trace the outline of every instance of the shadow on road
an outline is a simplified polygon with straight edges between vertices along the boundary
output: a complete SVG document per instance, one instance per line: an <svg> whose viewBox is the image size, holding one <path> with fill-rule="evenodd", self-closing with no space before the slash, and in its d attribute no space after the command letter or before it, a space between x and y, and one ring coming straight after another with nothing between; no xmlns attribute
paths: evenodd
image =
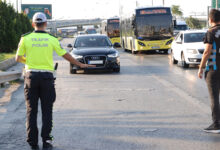
<svg viewBox="0 0 220 150"><path fill-rule="evenodd" d="M78 148L83 150L108 149L147 149L145 148L154 149L160 149L165 145L151 145L149 141L156 141L159 139L160 141L167 140L174 143L190 141L197 143L220 142L220 136L216 135L209 136L209 135L204 133L200 130L193 128L193 122L173 122L172 120L181 118L186 119L186 118L191 119L198 116L178 115L168 115L163 112L159 112L129 111L130 112L122 111L97 111L75 110L67 110L55 114L55 118L56 124L54 132L57 139L55 141L56 145L60 145L60 149L69 149L65 143L66 137L74 137L68 141L73 143L73 147ZM202 122L199 122L199 124L206 125Z"/></svg>

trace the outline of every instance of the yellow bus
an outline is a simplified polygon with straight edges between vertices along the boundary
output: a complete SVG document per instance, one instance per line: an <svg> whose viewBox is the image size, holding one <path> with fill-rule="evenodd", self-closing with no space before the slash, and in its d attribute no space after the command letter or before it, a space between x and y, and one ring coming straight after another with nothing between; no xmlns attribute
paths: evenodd
<svg viewBox="0 0 220 150"><path fill-rule="evenodd" d="M171 44L173 40L173 24L171 10L169 7L146 7L144 8L138 8L136 9L132 12L128 13L121 11L120 18L120 28L121 44L124 49L132 51L133 55L141 51L157 50L162 51L165 53L168 53L168 51L171 47Z"/></svg>
<svg viewBox="0 0 220 150"><path fill-rule="evenodd" d="M120 30L119 25L120 23L119 18L112 18L108 19L102 23L102 34L106 34L110 39L113 45L115 43L120 43Z"/></svg>

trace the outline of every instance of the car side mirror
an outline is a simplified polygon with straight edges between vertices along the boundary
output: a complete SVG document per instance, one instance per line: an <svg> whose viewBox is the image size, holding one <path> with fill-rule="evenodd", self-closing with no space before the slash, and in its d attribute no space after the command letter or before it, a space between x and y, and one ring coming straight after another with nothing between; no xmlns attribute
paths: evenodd
<svg viewBox="0 0 220 150"><path fill-rule="evenodd" d="M182 44L182 41L178 41L175 43L179 44Z"/></svg>
<svg viewBox="0 0 220 150"><path fill-rule="evenodd" d="M73 48L72 44L68 44L67 47L69 48Z"/></svg>
<svg viewBox="0 0 220 150"><path fill-rule="evenodd" d="M117 43L117 42L113 44L114 49L115 48L117 48L121 47L120 43Z"/></svg>

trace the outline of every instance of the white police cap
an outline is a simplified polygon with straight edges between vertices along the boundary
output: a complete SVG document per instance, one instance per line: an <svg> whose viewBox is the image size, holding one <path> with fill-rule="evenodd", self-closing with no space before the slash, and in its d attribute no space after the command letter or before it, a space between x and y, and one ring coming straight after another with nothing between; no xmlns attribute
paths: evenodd
<svg viewBox="0 0 220 150"><path fill-rule="evenodd" d="M34 14L32 21L35 23L40 23L47 22L47 19L45 14L41 12L38 12Z"/></svg>

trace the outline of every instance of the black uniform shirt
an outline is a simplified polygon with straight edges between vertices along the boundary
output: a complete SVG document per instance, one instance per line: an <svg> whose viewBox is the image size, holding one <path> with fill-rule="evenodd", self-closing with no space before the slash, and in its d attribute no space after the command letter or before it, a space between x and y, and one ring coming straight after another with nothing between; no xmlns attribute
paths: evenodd
<svg viewBox="0 0 220 150"><path fill-rule="evenodd" d="M220 71L220 25L216 25L216 26L211 27L207 32L205 36L204 41L205 44L208 43L213 45L212 52L206 66L206 69L208 72L211 67L213 70L217 70Z"/></svg>

